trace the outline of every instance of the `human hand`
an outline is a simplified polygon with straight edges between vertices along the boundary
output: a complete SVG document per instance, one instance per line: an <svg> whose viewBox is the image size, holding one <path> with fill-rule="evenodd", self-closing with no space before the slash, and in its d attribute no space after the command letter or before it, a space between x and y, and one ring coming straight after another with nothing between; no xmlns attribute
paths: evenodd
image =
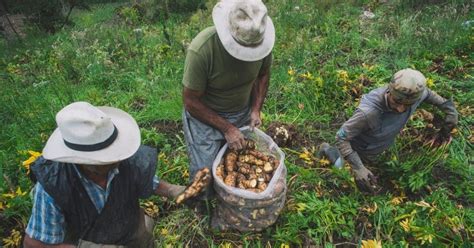
<svg viewBox="0 0 474 248"><path fill-rule="evenodd" d="M255 127L259 128L262 123L261 124L260 112L258 111L252 111L250 115L250 130L253 131Z"/></svg>
<svg viewBox="0 0 474 248"><path fill-rule="evenodd" d="M236 150L240 150L244 148L245 146L245 141L244 136L240 131L239 129L234 126L231 126L224 134L224 135L230 149Z"/></svg>
<svg viewBox="0 0 474 248"><path fill-rule="evenodd" d="M354 179L356 184L359 189L360 190L364 192L374 193L377 185L377 181L375 176L373 175L371 171L366 168L365 166L361 166L361 167L356 169L352 168L354 175Z"/></svg>
<svg viewBox="0 0 474 248"><path fill-rule="evenodd" d="M454 128L452 127L444 127L437 133L427 142L425 144L431 147L435 147L446 146L450 144L452 140L451 131Z"/></svg>

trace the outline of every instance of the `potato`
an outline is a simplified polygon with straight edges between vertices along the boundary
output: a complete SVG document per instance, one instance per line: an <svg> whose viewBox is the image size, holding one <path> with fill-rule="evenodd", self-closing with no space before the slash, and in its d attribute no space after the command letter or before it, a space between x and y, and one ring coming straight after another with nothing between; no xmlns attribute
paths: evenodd
<svg viewBox="0 0 474 248"><path fill-rule="evenodd" d="M232 172L234 171L231 172L230 171L226 177L225 176L224 183L227 185L233 187L235 187L236 183L236 172Z"/></svg>
<svg viewBox="0 0 474 248"><path fill-rule="evenodd" d="M225 155L222 164L218 165L216 171L216 175L223 180L226 185L248 190L257 193L264 191L268 187L268 183L271 181L274 172L279 165L279 160L272 155L267 155L255 149L256 145L255 141L246 139L245 147L242 151L237 151L229 149Z"/></svg>
<svg viewBox="0 0 474 248"><path fill-rule="evenodd" d="M257 188L261 190L262 191L263 191L267 188L267 184L265 182L261 182L259 181L257 185Z"/></svg>
<svg viewBox="0 0 474 248"><path fill-rule="evenodd" d="M267 173L269 173L273 171L273 168L270 162L265 162L263 168L263 170Z"/></svg>
<svg viewBox="0 0 474 248"><path fill-rule="evenodd" d="M227 172L230 172L235 171L236 168L237 154L236 152L231 150L225 156L225 168Z"/></svg>
<svg viewBox="0 0 474 248"><path fill-rule="evenodd" d="M216 176L222 179L224 179L224 174L225 174L224 170L224 166L223 164L219 164L216 169Z"/></svg>
<svg viewBox="0 0 474 248"><path fill-rule="evenodd" d="M210 182L212 177L209 169L208 168L204 168L204 169L199 170L194 177L194 179L191 185L186 188L183 193L180 194L176 199L176 204L180 204L186 200L193 197L197 195L205 189Z"/></svg>
<svg viewBox="0 0 474 248"><path fill-rule="evenodd" d="M245 175L245 174L249 174L251 171L251 166L249 164L240 162L238 162L236 163L238 168L237 171Z"/></svg>

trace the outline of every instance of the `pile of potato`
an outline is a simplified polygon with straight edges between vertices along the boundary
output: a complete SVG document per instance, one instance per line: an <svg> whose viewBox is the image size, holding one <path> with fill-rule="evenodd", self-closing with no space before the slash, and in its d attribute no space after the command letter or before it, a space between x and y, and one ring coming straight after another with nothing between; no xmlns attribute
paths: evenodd
<svg viewBox="0 0 474 248"><path fill-rule="evenodd" d="M240 151L236 151L231 149L227 150L222 160L216 169L216 174L225 184L229 186L247 190L257 193L264 191L272 178L274 172L278 167L280 162L274 157L270 155L266 155L261 152L256 150L255 142L251 140L246 140L246 148Z"/></svg>

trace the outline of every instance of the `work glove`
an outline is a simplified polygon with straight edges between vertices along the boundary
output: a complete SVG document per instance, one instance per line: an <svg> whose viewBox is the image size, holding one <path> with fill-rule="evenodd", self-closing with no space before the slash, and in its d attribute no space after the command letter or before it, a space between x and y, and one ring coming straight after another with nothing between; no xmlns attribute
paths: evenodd
<svg viewBox="0 0 474 248"><path fill-rule="evenodd" d="M376 189L377 185L376 177L372 174L373 173L369 170L364 166L361 167L357 169L352 169L354 174L354 177L356 184L361 191L373 193L375 192L375 187Z"/></svg>
<svg viewBox="0 0 474 248"><path fill-rule="evenodd" d="M366 168L363 164L359 156L356 152L354 152L344 158L351 164L351 165L354 176L354 179L357 186L361 191L369 193L375 193L375 189L377 185L377 181L376 178L371 171Z"/></svg>
<svg viewBox="0 0 474 248"><path fill-rule="evenodd" d="M450 99L440 106L441 110L447 114L445 118L444 123L439 132L435 134L433 138L429 140L426 144L432 147L448 145L450 144L452 140L451 131L457 126L458 120L458 113L456 110L454 103Z"/></svg>
<svg viewBox="0 0 474 248"><path fill-rule="evenodd" d="M244 136L238 128L232 125L224 134L226 140L230 149L236 150L240 150L244 148L246 143L245 142Z"/></svg>
<svg viewBox="0 0 474 248"><path fill-rule="evenodd" d="M250 115L250 130L253 131L255 127L259 128L261 124L262 124L260 115L260 111L252 111Z"/></svg>
<svg viewBox="0 0 474 248"><path fill-rule="evenodd" d="M452 139L451 133L452 128L447 127L443 126L440 130L440 131L435 134L426 144L427 145L431 147L436 147L449 145L451 143Z"/></svg>

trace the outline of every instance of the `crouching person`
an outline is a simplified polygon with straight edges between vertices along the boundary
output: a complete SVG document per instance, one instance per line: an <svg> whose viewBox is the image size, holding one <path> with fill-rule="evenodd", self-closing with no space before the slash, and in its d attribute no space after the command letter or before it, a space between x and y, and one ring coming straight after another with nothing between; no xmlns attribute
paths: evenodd
<svg viewBox="0 0 474 248"><path fill-rule="evenodd" d="M174 198L182 193L186 187L170 184L157 178L155 174L157 161L157 149L141 145L139 126L130 115L120 109L109 107L97 107L85 102L75 102L62 109L56 116L57 128L50 137L43 151L43 156L39 158L31 168L33 174L37 181L34 191L34 202L24 241L24 247L104 247L154 247L153 240L151 218L147 217L139 206L139 199L147 198L154 194Z"/></svg>
<svg viewBox="0 0 474 248"><path fill-rule="evenodd" d="M363 165L367 164L376 165L376 158L392 144L418 106L424 101L437 107L446 114L444 124L439 133L431 142L439 145L449 143L451 139L450 131L458 124L458 114L452 101L447 100L436 93L426 88L426 79L418 70L406 69L396 72L388 85L373 90L361 98L360 104L350 119L345 122L336 134L336 148L324 142L320 148L320 153L325 156L337 166L341 167L345 159L351 165L355 181L359 189L366 192L372 192L376 185L376 178L371 171Z"/></svg>

